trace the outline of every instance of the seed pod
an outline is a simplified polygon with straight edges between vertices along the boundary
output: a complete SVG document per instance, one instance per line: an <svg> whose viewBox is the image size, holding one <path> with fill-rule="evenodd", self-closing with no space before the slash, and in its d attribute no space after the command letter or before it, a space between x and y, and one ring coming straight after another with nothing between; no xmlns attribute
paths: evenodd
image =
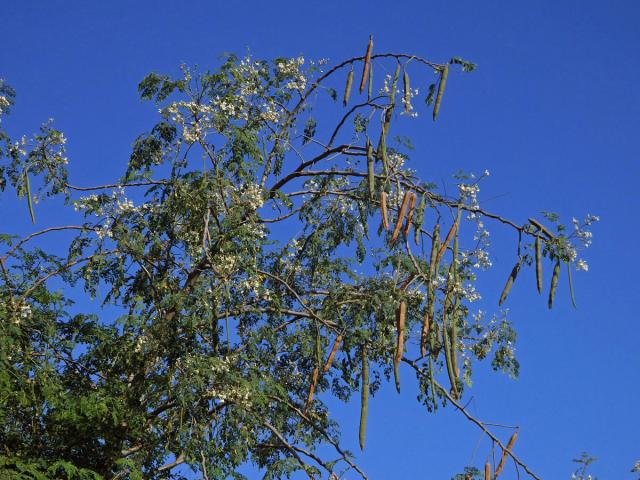
<svg viewBox="0 0 640 480"><path fill-rule="evenodd" d="M359 443L361 450L364 450L366 431L366 426L368 411L369 385L369 370L367 356L365 348L363 346L361 355L362 365L361 392L361 407L359 427Z"/></svg>
<svg viewBox="0 0 640 480"><path fill-rule="evenodd" d="M554 235L545 227L534 219L529 217L528 221L542 232L550 238L554 238Z"/></svg>
<svg viewBox="0 0 640 480"><path fill-rule="evenodd" d="M451 288L450 283L453 279L453 269L454 263L452 263L450 267L447 281L445 298L443 304L442 310L443 320L443 342L444 346L447 371L451 385L451 392L455 399L459 398L457 387L457 376L455 370L454 362L452 358L452 344L448 333L447 320L448 316L447 311L448 311L451 299Z"/></svg>
<svg viewBox="0 0 640 480"><path fill-rule="evenodd" d="M421 356L425 357L427 353L427 348L426 348L429 336L430 318L429 309L427 305L424 312L422 325L421 332L421 341L420 346Z"/></svg>
<svg viewBox="0 0 640 480"><path fill-rule="evenodd" d="M417 207L414 222L414 240L416 245L419 245L420 236L422 225L424 221L424 217L426 208L426 194L422 196L422 197L420 202Z"/></svg>
<svg viewBox="0 0 640 480"><path fill-rule="evenodd" d="M432 235L431 249L430 256L429 275L430 285L438 265L436 262L438 259L439 239L440 224L436 223L433 230Z"/></svg>
<svg viewBox="0 0 640 480"><path fill-rule="evenodd" d="M343 106L347 106L350 97L354 72L352 67L348 74L343 98Z"/></svg>
<svg viewBox="0 0 640 480"><path fill-rule="evenodd" d="M409 200L408 212L406 218L404 232L405 237L409 236L410 229L412 224L415 206L417 196L412 192L410 194L411 196Z"/></svg>
<svg viewBox="0 0 640 480"><path fill-rule="evenodd" d="M410 112L410 101L411 97L409 76L407 71L405 67L403 74L403 100L405 114Z"/></svg>
<svg viewBox="0 0 640 480"><path fill-rule="evenodd" d="M399 368L402 358L404 350L404 337L405 331L406 309L406 302L402 300L396 312L397 328L397 340L396 351L394 357L394 378L397 392L400 393L400 379Z"/></svg>
<svg viewBox="0 0 640 480"><path fill-rule="evenodd" d="M387 128L383 122L376 152L377 159L382 162L385 175L389 176L388 160L386 150L386 144Z"/></svg>
<svg viewBox="0 0 640 480"><path fill-rule="evenodd" d="M318 367L315 367L312 374L312 379L310 384L307 398L304 409L305 413L308 410L312 402L318 379L319 371Z"/></svg>
<svg viewBox="0 0 640 480"><path fill-rule="evenodd" d="M506 450L503 450L501 459L495 471L494 476L494 480L498 478L498 476L501 472L504 467L508 454L511 450L517 439L518 433L516 430L512 435L506 447Z"/></svg>
<svg viewBox="0 0 640 480"><path fill-rule="evenodd" d="M458 311L460 303L460 299L459 295L456 295L451 317L451 352L452 368L455 374L456 380L458 380L460 375L460 371L458 365L457 357L458 339L458 330L456 312Z"/></svg>
<svg viewBox="0 0 640 480"><path fill-rule="evenodd" d="M372 92L373 72L373 65L370 65L369 67L368 84L367 89L368 87L367 96L368 101L371 101L372 96Z"/></svg>
<svg viewBox="0 0 640 480"><path fill-rule="evenodd" d="M436 259L436 264L438 264L446 251L447 247L449 243L456 234L458 229L461 216L461 211L459 208L458 210L456 218L439 250Z"/></svg>
<svg viewBox="0 0 640 480"><path fill-rule="evenodd" d="M484 473L484 480L491 480L491 466L489 461L488 460L485 464Z"/></svg>
<svg viewBox="0 0 640 480"><path fill-rule="evenodd" d="M367 137L366 146L367 163L368 177L368 185L370 197L373 200L375 196L375 169L374 164L373 149L370 141Z"/></svg>
<svg viewBox="0 0 640 480"><path fill-rule="evenodd" d="M324 373L328 372L332 364L336 354L338 350L343 339L343 335L339 334L336 338L333 345L329 355L323 368L322 371Z"/></svg>
<svg viewBox="0 0 640 480"><path fill-rule="evenodd" d="M433 120L435 121L439 112L440 107L447 80L449 69L448 64L445 64L441 71L440 80L438 86L438 90L433 111Z"/></svg>
<svg viewBox="0 0 640 480"><path fill-rule="evenodd" d="M396 223L390 242L390 247L394 244L398 237L409 201L411 196L411 193L408 189L404 194L403 198Z"/></svg>
<svg viewBox="0 0 640 480"><path fill-rule="evenodd" d="M536 236L535 243L535 251L536 273L536 278L538 294L542 292L542 255L541 240L539 236Z"/></svg>
<svg viewBox="0 0 640 480"><path fill-rule="evenodd" d="M551 280L551 284L549 293L548 306L550 310L553 304L558 282L560 270L560 261L558 258L554 267Z"/></svg>
<svg viewBox="0 0 640 480"><path fill-rule="evenodd" d="M381 190L380 197L381 211L383 226L385 230L388 230L389 228L388 216L387 201L388 194L386 192L382 191Z"/></svg>
<svg viewBox="0 0 640 480"><path fill-rule="evenodd" d="M577 309L576 305L574 292L572 280L571 267L570 263L567 263L567 270L569 287L570 295L573 307Z"/></svg>
<svg viewBox="0 0 640 480"><path fill-rule="evenodd" d="M512 270L509 276L501 294L499 301L499 306L503 304L507 297L514 283L524 260L524 257L521 257Z"/></svg>
<svg viewBox="0 0 640 480"><path fill-rule="evenodd" d="M372 36L370 35L365 56L362 74L359 90L360 93L362 93L364 89L367 80L369 68L370 68L371 59L373 44Z"/></svg>
<svg viewBox="0 0 640 480"><path fill-rule="evenodd" d="M25 169L24 176L25 186L26 190L26 194L28 202L28 207L31 220L34 225L35 223L35 215L33 206L31 193L30 182L27 169L26 171Z"/></svg>

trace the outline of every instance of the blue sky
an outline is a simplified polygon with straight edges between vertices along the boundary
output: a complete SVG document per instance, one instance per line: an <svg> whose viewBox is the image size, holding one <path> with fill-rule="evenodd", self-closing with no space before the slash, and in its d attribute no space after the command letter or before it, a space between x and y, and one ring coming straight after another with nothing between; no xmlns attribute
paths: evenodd
<svg viewBox="0 0 640 480"><path fill-rule="evenodd" d="M6 125L12 133L32 132L43 119L52 117L68 137L71 183L94 184L116 178L123 170L133 139L152 125L154 106L139 101L135 86L149 71L176 73L181 62L214 68L222 52L251 53L256 57L297 56L334 61L362 54L369 34L373 33L377 51L408 52L444 62L456 54L479 64L476 73L451 76L439 119L435 125L426 114L406 127L417 148L413 161L421 174L446 180L457 170L492 171L479 198L485 207L521 223L542 210L559 212L566 221L592 212L602 219L594 228L594 245L585 253L591 271L574 275L578 309L572 309L562 281L556 308L548 312L545 300L536 295L531 271L518 280L508 303L519 334L520 379L514 381L480 366L469 409L483 420L521 426L516 452L543 479L569 478L571 459L585 450L600 458L592 470L601 480L632 478L629 469L640 457L638 400L640 396L637 304L639 259L634 247L640 232L637 212L639 167L640 78L640 3L633 1L446 2L312 1L233 2L203 1L116 1L102 2L5 0L0 8L0 75L17 90L17 103ZM491 445L456 411L427 415L409 392L398 397L390 384L371 403L367 450L358 459L372 479L448 478L468 463L482 465ZM495 309L499 290L513 263L513 233L492 227L495 244L494 269L482 279L488 307ZM8 192L0 200L4 213L3 232L30 232L26 207ZM335 411L343 425L346 444L356 451L357 407L354 403ZM62 219L55 206L39 205L39 217L53 223ZM516 478L511 470L504 478Z"/></svg>

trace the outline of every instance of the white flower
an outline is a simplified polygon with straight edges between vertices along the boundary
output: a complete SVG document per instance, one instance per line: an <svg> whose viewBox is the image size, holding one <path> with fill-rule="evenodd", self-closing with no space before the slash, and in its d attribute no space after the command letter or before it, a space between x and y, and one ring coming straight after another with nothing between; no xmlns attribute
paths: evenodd
<svg viewBox="0 0 640 480"><path fill-rule="evenodd" d="M576 270L579 271L588 271L589 268L587 262L582 259L579 259L576 263Z"/></svg>

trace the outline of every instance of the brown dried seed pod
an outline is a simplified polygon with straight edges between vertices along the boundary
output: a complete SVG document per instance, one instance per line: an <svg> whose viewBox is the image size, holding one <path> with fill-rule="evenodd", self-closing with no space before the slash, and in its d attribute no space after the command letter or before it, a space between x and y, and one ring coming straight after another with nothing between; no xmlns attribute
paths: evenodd
<svg viewBox="0 0 640 480"><path fill-rule="evenodd" d="M400 393L400 382L399 367L404 351L404 344L406 313L406 301L401 301L397 309L396 315L397 325L397 340L396 351L394 357L394 378L397 392Z"/></svg>
<svg viewBox="0 0 640 480"><path fill-rule="evenodd" d="M511 450L517 439L518 433L516 430L512 435L506 447L506 450L503 450L501 459L495 471L494 476L494 480L498 478L498 476L504 468L508 454Z"/></svg>
<svg viewBox="0 0 640 480"><path fill-rule="evenodd" d="M352 67L347 76L347 77L344 94L343 99L343 104L345 107L348 103L350 97L354 72Z"/></svg>
<svg viewBox="0 0 640 480"><path fill-rule="evenodd" d="M323 374L324 373L328 372L331 366L337 352L343 339L343 335L339 334L336 338L326 362L322 370Z"/></svg>
<svg viewBox="0 0 640 480"><path fill-rule="evenodd" d="M438 264L441 259L446 251L448 245L453 238L456 234L458 229L461 216L461 211L459 208L456 218L439 250L436 259L436 264Z"/></svg>
<svg viewBox="0 0 640 480"><path fill-rule="evenodd" d="M538 293L542 293L542 286L543 282L542 277L542 255L541 240L539 236L536 236L535 243L535 252L536 274L536 280Z"/></svg>
<svg viewBox="0 0 640 480"><path fill-rule="evenodd" d="M411 197L411 193L408 189L404 194L403 198L396 223L390 242L391 247L394 244L398 237L402 226L402 224L409 201Z"/></svg>
<svg viewBox="0 0 640 480"><path fill-rule="evenodd" d="M389 229L388 213L387 202L388 195L385 191L381 191L380 196L381 211L383 226L385 230Z"/></svg>
<svg viewBox="0 0 640 480"><path fill-rule="evenodd" d="M412 191L410 194L411 196L409 201L408 212L406 218L404 232L405 237L409 236L410 229L412 225L415 206L417 197Z"/></svg>
<svg viewBox="0 0 640 480"><path fill-rule="evenodd" d="M484 473L484 480L491 480L491 466L489 461L488 460L485 464Z"/></svg>
<svg viewBox="0 0 640 480"><path fill-rule="evenodd" d="M362 93L364 89L365 85L367 81L368 73L370 67L371 59L373 44L372 36L370 36L365 56L362 75L360 84L359 88L359 92Z"/></svg>
<svg viewBox="0 0 640 480"><path fill-rule="evenodd" d="M359 443L361 450L364 450L366 433L366 426L368 411L369 385L369 371L367 355L364 346L361 353L362 368L361 389L361 407L359 427Z"/></svg>
<svg viewBox="0 0 640 480"><path fill-rule="evenodd" d="M521 257L515 265L512 270L509 276L499 299L499 306L503 304L507 297L517 277L519 271L521 267L525 257Z"/></svg>
<svg viewBox="0 0 640 480"><path fill-rule="evenodd" d="M438 115L443 95L445 88L449 70L448 64L445 64L441 71L440 80L438 86L438 90L433 111L433 120L435 121Z"/></svg>
<svg viewBox="0 0 640 480"><path fill-rule="evenodd" d="M554 267L551 280L551 284L549 293L548 304L549 309L551 309L553 304L557 287L559 277L560 269L560 260L557 261Z"/></svg>
<svg viewBox="0 0 640 480"><path fill-rule="evenodd" d="M312 402L318 379L319 371L318 367L315 367L312 374L312 379L310 384L307 398L304 409L305 413L308 410Z"/></svg>

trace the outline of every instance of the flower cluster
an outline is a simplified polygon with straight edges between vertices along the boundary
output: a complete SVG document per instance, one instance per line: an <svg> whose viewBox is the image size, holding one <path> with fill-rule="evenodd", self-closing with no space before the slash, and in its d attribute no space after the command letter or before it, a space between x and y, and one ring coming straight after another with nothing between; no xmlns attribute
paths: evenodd
<svg viewBox="0 0 640 480"><path fill-rule="evenodd" d="M278 73L288 79L288 81L285 85L286 89L302 91L306 88L307 78L301 70L301 68L305 61L303 57L300 56L296 58L292 58L285 61L279 61L276 65Z"/></svg>

